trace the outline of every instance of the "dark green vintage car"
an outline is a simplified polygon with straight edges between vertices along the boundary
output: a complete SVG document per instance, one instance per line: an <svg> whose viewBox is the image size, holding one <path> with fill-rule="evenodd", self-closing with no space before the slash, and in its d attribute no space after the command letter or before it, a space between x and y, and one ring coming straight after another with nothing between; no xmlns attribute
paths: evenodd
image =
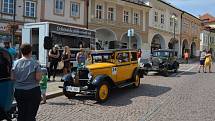
<svg viewBox="0 0 215 121"><path fill-rule="evenodd" d="M177 61L176 52L174 50L166 49L161 49L153 51L151 56L148 62L144 63L144 66L143 66L145 74L148 75L146 74L150 71L156 71L160 73L161 75L165 76L169 76L169 73L172 72L176 73L178 70L179 66L179 62Z"/></svg>

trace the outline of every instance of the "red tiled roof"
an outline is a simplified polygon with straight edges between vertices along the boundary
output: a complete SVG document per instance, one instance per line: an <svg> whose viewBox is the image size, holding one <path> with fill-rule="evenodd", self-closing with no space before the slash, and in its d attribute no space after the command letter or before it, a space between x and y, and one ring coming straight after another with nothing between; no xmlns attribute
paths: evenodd
<svg viewBox="0 0 215 121"><path fill-rule="evenodd" d="M201 16L200 15L200 19L208 22L215 22L215 17L211 15L208 13L205 14Z"/></svg>

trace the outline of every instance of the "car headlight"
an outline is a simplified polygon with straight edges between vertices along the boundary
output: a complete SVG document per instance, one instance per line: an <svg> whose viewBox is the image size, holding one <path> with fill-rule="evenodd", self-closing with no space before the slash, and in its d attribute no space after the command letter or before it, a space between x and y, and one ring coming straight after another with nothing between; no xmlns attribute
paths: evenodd
<svg viewBox="0 0 215 121"><path fill-rule="evenodd" d="M88 78L91 79L92 79L93 76L92 73L88 73Z"/></svg>
<svg viewBox="0 0 215 121"><path fill-rule="evenodd" d="M76 73L74 72L71 73L72 78L75 78Z"/></svg>

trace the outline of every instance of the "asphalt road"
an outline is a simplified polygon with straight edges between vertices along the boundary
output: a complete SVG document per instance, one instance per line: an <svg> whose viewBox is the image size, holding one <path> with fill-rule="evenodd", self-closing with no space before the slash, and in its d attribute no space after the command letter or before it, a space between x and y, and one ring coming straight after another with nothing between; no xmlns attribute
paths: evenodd
<svg viewBox="0 0 215 121"><path fill-rule="evenodd" d="M173 74L169 77L164 77L157 75L151 74L143 79L142 78L140 87L136 89L130 88L116 89L112 91L110 98L106 103L102 104L97 104L93 99L93 97L79 96L74 99L70 100L63 96L55 98L48 100L47 104L41 105L38 113L37 120L40 121L139 121L137 120L144 121L215 121L215 93L215 73L197 73L197 64L190 64L188 65L182 65L179 72L177 74ZM213 68L215 72L215 68L213 67Z"/></svg>

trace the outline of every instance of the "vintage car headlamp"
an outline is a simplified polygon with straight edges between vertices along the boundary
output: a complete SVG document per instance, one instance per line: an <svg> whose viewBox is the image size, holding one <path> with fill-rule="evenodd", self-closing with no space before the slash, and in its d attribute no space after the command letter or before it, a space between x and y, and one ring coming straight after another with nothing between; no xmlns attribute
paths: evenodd
<svg viewBox="0 0 215 121"><path fill-rule="evenodd" d="M91 79L92 79L93 76L92 73L89 72L88 74L88 78Z"/></svg>
<svg viewBox="0 0 215 121"><path fill-rule="evenodd" d="M74 72L71 73L72 78L75 78L76 73Z"/></svg>
<svg viewBox="0 0 215 121"><path fill-rule="evenodd" d="M163 60L159 58L159 62L162 63L163 63Z"/></svg>

